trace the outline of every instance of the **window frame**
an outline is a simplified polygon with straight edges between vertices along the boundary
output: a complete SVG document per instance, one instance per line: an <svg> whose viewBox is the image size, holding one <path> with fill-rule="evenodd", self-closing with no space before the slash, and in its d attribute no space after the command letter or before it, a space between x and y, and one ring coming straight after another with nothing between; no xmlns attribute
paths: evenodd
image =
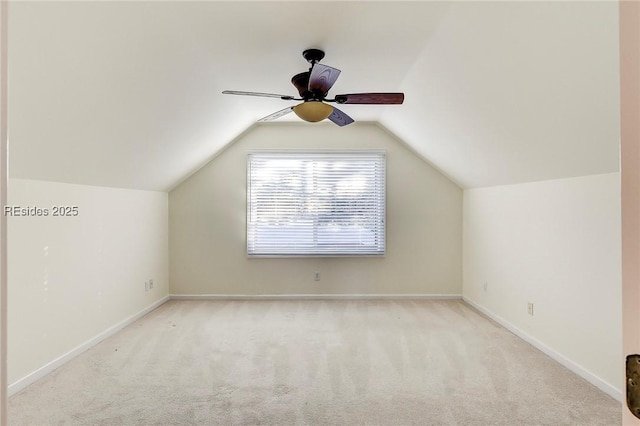
<svg viewBox="0 0 640 426"><path fill-rule="evenodd" d="M329 149L325 150L319 149L259 149L257 150L248 150L246 156L246 180L245 187L246 203L245 226L245 243L246 255L249 259L264 258L385 258L387 249L387 220L386 216L387 208L387 197L386 193L387 187L387 155L386 150L378 149L351 149L341 150ZM250 185L251 179L251 157L254 155L289 155L293 156L297 155L301 156L312 155L379 155L382 159L382 174L383 202L381 207L382 215L383 250L378 253L282 253L258 254L249 252L249 232L251 209L250 195L251 191Z"/></svg>

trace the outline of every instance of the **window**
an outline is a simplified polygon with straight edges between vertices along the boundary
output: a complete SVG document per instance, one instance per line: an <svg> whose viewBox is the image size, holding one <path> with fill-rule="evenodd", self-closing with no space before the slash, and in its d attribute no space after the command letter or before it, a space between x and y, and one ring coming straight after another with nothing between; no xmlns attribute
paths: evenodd
<svg viewBox="0 0 640 426"><path fill-rule="evenodd" d="M383 255L385 250L385 153L378 151L348 151L344 152L300 152L292 153L258 152L248 154L247 251L250 256L304 256Z"/></svg>

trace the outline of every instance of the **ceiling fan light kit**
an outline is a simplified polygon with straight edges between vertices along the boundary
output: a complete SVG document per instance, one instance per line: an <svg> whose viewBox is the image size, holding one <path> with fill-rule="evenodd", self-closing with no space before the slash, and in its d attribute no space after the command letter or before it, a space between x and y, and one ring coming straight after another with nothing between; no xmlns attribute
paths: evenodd
<svg viewBox="0 0 640 426"><path fill-rule="evenodd" d="M293 109L294 113L299 117L304 120L308 122L318 122L323 120L330 116L333 111L333 107L325 103L318 101L309 101L296 105Z"/></svg>
<svg viewBox="0 0 640 426"><path fill-rule="evenodd" d="M325 54L321 49L308 49L303 52L303 56L311 65L309 71L297 74L292 77L291 81L298 91L300 98L296 98L292 96L258 92L229 91L225 90L222 94L246 95L264 97L273 97L287 100L304 101L296 106L286 108L271 114L258 121L269 121L284 116L292 111L299 117L308 122L319 122L327 118L338 126L350 125L354 120L342 111L324 102L334 102L340 104L402 104L404 99L404 93L361 93L336 95L334 99L326 99L328 92L342 71L318 62L324 58Z"/></svg>

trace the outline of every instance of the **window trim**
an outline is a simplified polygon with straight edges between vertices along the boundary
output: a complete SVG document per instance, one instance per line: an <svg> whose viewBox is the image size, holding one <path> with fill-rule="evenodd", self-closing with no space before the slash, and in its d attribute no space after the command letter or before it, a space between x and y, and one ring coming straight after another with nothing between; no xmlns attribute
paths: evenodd
<svg viewBox="0 0 640 426"><path fill-rule="evenodd" d="M387 151L382 149L293 149L259 149L247 150L246 155L246 165L245 200L246 204L245 221L245 251L248 259L285 258L385 258L387 250L387 197L386 193L387 185ZM261 155L259 154L276 155L310 155L317 154L321 155L342 154L364 154L381 155L383 160L383 175L384 201L382 207L382 212L384 239L384 250L380 253L323 253L291 254L255 254L249 253L249 243L248 239L249 233L250 199L250 190L249 186L251 169L250 167L251 155Z"/></svg>

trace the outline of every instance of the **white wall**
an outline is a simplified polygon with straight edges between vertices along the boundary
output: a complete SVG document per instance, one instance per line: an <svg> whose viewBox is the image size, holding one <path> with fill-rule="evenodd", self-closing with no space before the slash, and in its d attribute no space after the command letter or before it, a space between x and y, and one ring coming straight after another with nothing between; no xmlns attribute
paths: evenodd
<svg viewBox="0 0 640 426"><path fill-rule="evenodd" d="M48 217L8 217L8 231L9 259L8 354L9 384L21 380L103 332L167 296L168 290L168 193L96 187L39 181L11 179L9 183L9 204L50 209ZM79 214L75 217L52 217L51 207L57 205L77 205ZM145 293L144 281L154 278L154 289Z"/></svg>
<svg viewBox="0 0 640 426"><path fill-rule="evenodd" d="M170 278L171 294L263 295L320 294L439 294L462 294L462 190L407 149L393 137L375 124L357 123L341 128L329 123L271 123L256 126L216 158L170 193ZM249 149L386 149L387 157L387 255L383 258L310 258L248 259L246 253L246 156ZM313 279L314 270L320 272L321 280L316 283Z"/></svg>
<svg viewBox="0 0 640 426"><path fill-rule="evenodd" d="M8 81L7 65L8 44L7 39L8 7L7 2L0 2L0 9L0 206L7 202L8 158L8 125L7 85ZM6 241L7 221L3 215L0 219L0 426L7 423L7 333L7 245Z"/></svg>
<svg viewBox="0 0 640 426"><path fill-rule="evenodd" d="M621 377L621 298L620 173L607 174L515 185L466 190L464 194L464 297L503 322L509 324L511 328L613 395L619 397ZM527 302L534 302L534 316L527 314Z"/></svg>

